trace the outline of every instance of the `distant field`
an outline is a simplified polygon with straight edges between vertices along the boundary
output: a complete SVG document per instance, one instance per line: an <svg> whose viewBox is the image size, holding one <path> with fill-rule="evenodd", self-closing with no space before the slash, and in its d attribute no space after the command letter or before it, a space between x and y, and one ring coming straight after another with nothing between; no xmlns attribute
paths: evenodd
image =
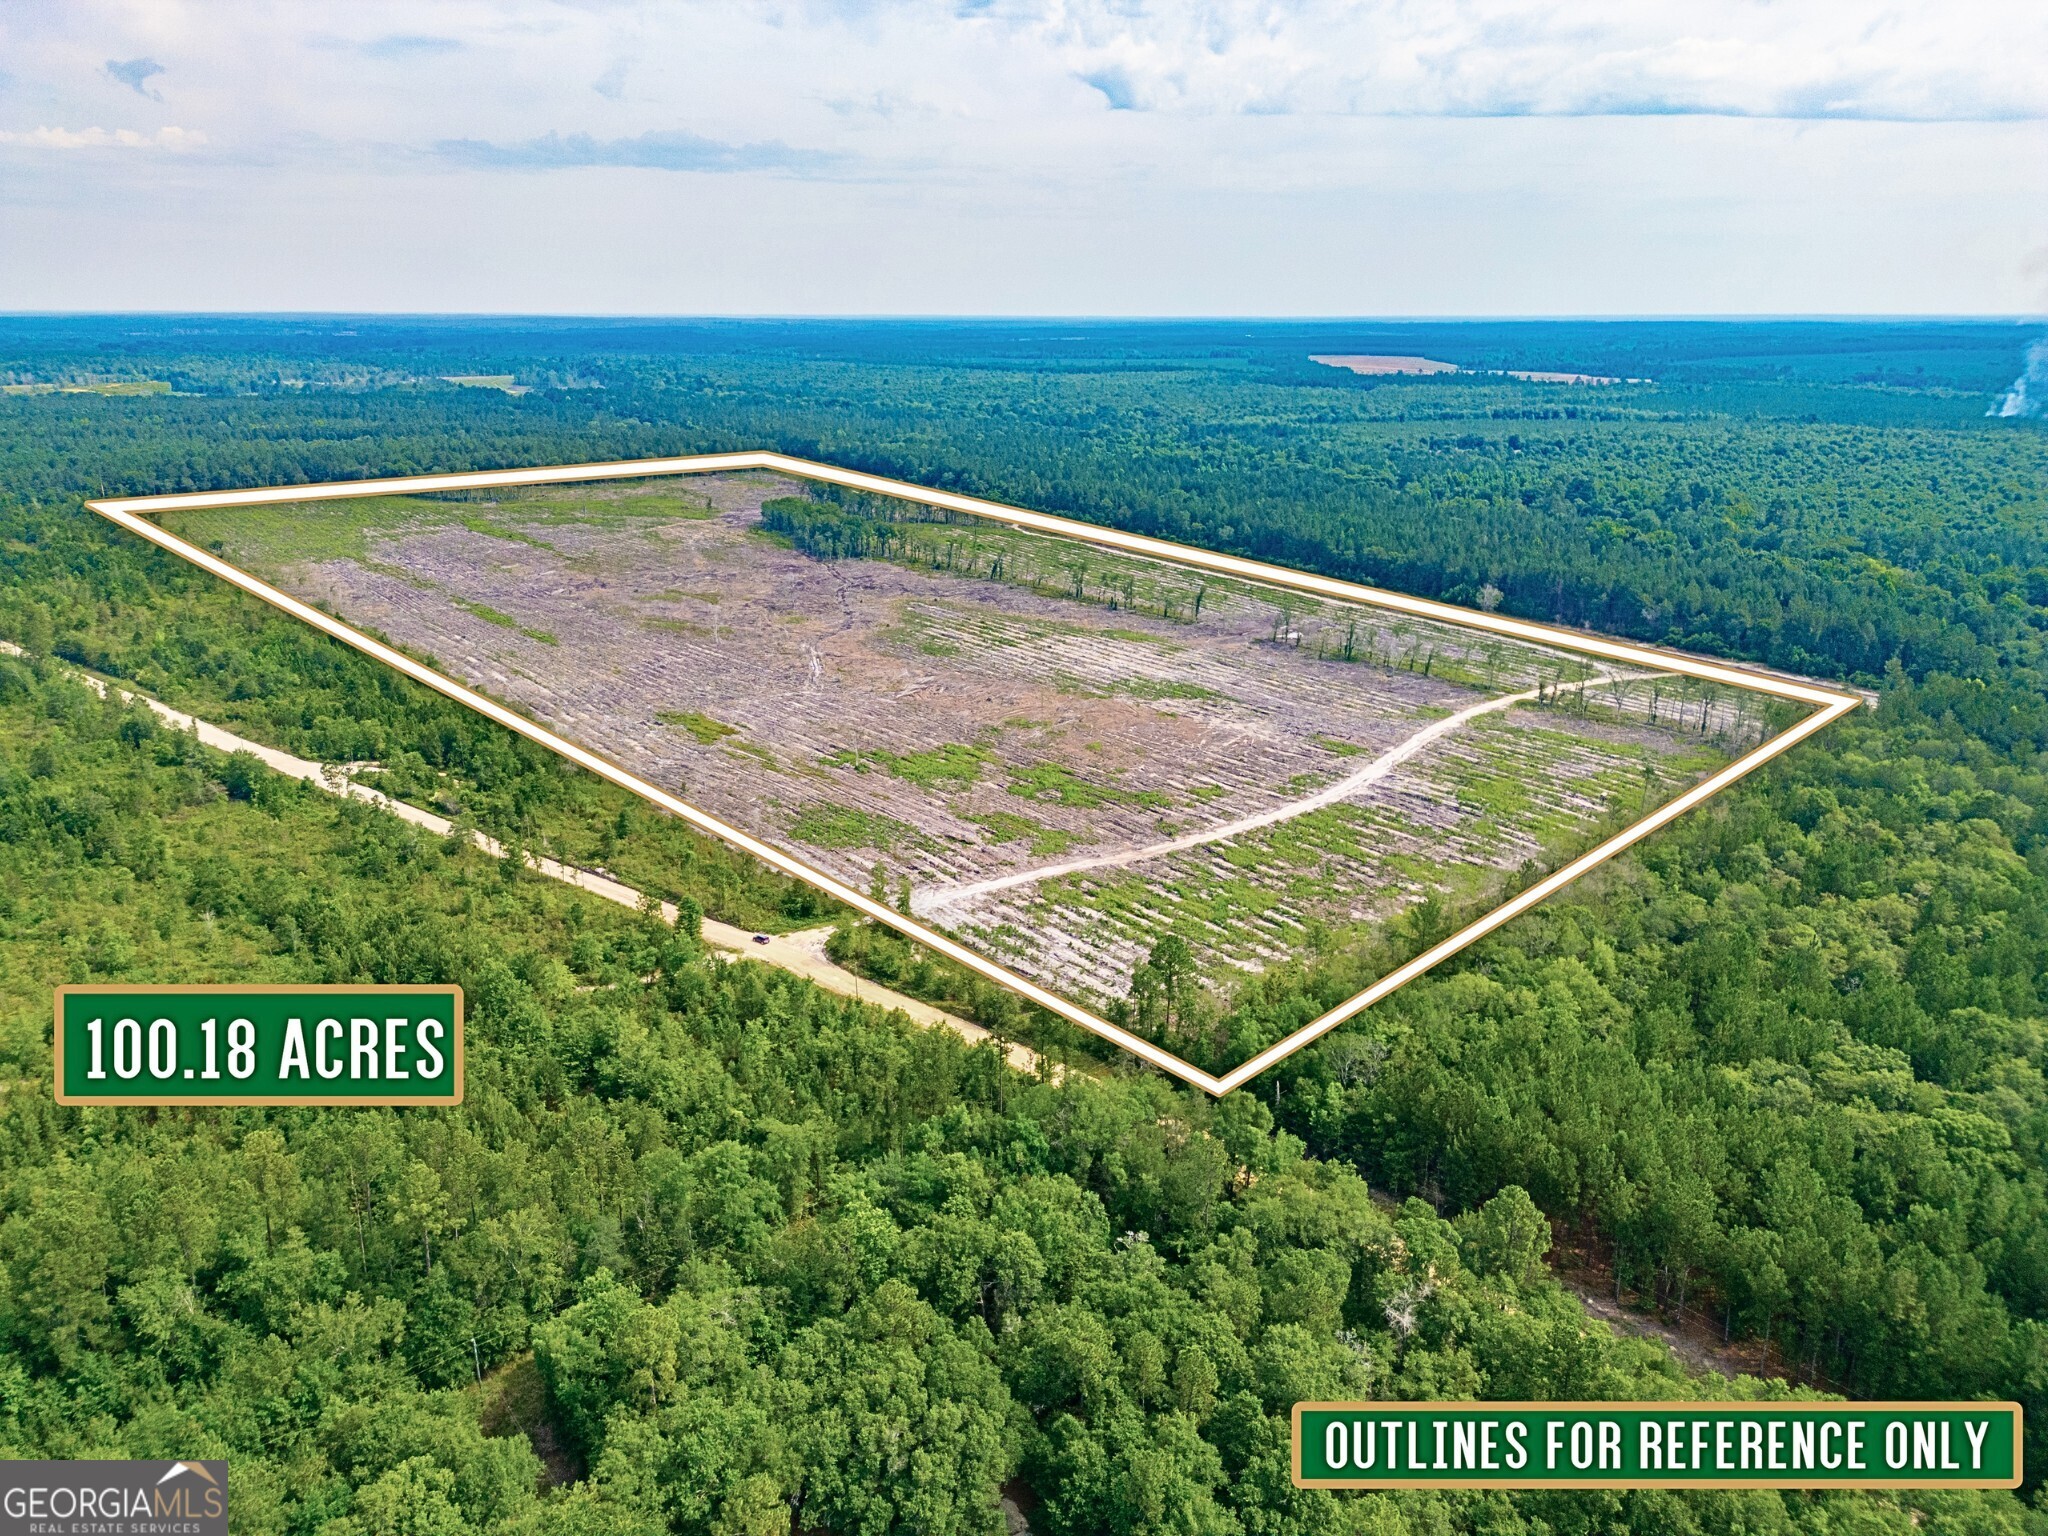
<svg viewBox="0 0 2048 1536"><path fill-rule="evenodd" d="M500 390L509 395L521 395L530 392L530 386L517 384L513 374L493 374L487 375L465 374L461 375L442 375L442 381L462 387Z"/></svg>
<svg viewBox="0 0 2048 1536"><path fill-rule="evenodd" d="M0 392L9 395L71 394L92 394L104 396L141 396L169 394L172 386L166 381L144 379L75 384L45 383L28 383L0 385Z"/></svg>
<svg viewBox="0 0 2048 1536"><path fill-rule="evenodd" d="M1434 892L1473 897L1524 864L1546 865L1615 817L1634 819L1759 737L1766 727L1754 700L1542 648L1201 574L997 525L943 521L890 504L833 505L764 474L176 513L174 529L395 640L694 802L929 920L1004 963L1097 1008L1125 993L1132 971L1164 933L1180 934L1214 982L1290 960L1317 932L1377 921Z"/></svg>
<svg viewBox="0 0 2048 1536"><path fill-rule="evenodd" d="M1311 355L1312 362L1368 376L1445 374L1459 372L1457 364L1416 356L1394 355Z"/></svg>
<svg viewBox="0 0 2048 1536"><path fill-rule="evenodd" d="M1551 383L1610 386L1626 383L1644 383L1648 380L1570 371L1520 369L1465 370L1456 364L1424 357L1403 355L1312 354L1310 362L1368 377L1386 377L1406 375L1429 376L1477 371L1530 383Z"/></svg>

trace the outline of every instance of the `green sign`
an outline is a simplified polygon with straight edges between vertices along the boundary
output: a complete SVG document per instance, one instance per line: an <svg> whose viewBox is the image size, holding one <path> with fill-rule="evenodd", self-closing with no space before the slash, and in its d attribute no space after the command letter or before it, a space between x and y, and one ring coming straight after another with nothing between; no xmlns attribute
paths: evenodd
<svg viewBox="0 0 2048 1536"><path fill-rule="evenodd" d="M463 995L454 985L392 986L109 986L61 986L55 995L55 1099L73 1105L454 1105L463 1095Z"/></svg>
<svg viewBox="0 0 2048 1536"><path fill-rule="evenodd" d="M1508 1488L1735 1488L2018 1487L2022 1476L2021 1408L2015 1403L1870 1403L1577 1402L1571 1403L1300 1403L1294 1409L1294 1482L1301 1487L1372 1489L1411 1487Z"/></svg>

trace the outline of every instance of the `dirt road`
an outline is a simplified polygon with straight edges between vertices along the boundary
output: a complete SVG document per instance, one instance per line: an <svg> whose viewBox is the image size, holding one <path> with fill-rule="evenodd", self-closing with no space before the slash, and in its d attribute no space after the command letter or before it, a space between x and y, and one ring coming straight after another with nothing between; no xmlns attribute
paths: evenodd
<svg viewBox="0 0 2048 1536"><path fill-rule="evenodd" d="M797 974L828 990L904 1014L921 1027L948 1029L973 1046L993 1038L986 1028L863 978L831 961L824 948L833 930L828 926L789 934L761 936L706 917L700 933L706 945ZM86 672L72 671L77 679L105 698L110 692L125 702L141 703L173 730L194 732L203 745L228 753L247 752L277 773L315 785L329 793L370 803L441 837L457 830L452 820L394 799L358 780L345 768L313 762L243 738L151 698L111 684ZM537 872L628 908L640 911L645 900L644 893L600 873L529 854L524 863ZM1028 1047L1012 1043L1005 1056L1019 1071L1036 1075L1040 1060ZM502 844L479 830L469 834L476 847L494 857L508 856ZM659 909L663 920L673 925L679 916L674 903L662 902ZM0 641L0 653L27 654L10 642Z"/></svg>
<svg viewBox="0 0 2048 1536"><path fill-rule="evenodd" d="M1245 817L1141 847L1097 855L974 882L926 889L913 897L913 912L923 918L956 904L1000 890L1095 869L1126 866L1232 838L1336 805L1384 778L1437 741L1481 717L1565 691L1581 691L1615 682L1613 677L1597 676L1571 683L1550 685L1480 702L1429 724L1358 770L1308 796Z"/></svg>

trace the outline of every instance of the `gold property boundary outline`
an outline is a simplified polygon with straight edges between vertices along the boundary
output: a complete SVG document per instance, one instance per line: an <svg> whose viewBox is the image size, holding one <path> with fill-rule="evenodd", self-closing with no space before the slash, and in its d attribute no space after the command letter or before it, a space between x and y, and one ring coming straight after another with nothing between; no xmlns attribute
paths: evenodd
<svg viewBox="0 0 2048 1536"><path fill-rule="evenodd" d="M1861 697L1791 678L1440 603L771 452L738 452L672 458L85 501L90 510L737 848L1207 1093L1226 1095L1864 703ZM1283 1039L1218 1078L1052 992L771 844L734 827L536 722L180 538L149 520L165 512L759 469L902 500L1187 567L1500 635L1815 706L1813 713Z"/></svg>

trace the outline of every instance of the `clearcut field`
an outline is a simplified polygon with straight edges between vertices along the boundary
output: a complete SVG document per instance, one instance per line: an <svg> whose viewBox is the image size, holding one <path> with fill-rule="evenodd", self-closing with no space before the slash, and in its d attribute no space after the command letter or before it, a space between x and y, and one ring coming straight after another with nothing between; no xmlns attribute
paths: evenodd
<svg viewBox="0 0 2048 1536"><path fill-rule="evenodd" d="M1548 867L1596 830L1651 809L1762 737L1763 700L1693 682L1346 604L1323 602L999 525L861 497L824 501L795 481L754 473L172 513L168 527L411 651L724 818L910 910L1021 973L1097 1009L1124 995L1133 969L1165 933L1181 935L1213 982L1287 960L1321 930L1376 921L1435 892L1476 897L1521 866Z"/></svg>

